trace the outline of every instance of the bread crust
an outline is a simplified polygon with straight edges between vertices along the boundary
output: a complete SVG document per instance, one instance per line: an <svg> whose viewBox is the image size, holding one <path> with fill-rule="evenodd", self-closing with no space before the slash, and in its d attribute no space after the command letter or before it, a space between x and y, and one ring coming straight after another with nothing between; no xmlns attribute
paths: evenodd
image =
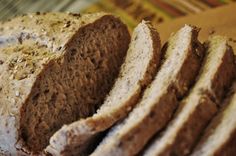
<svg viewBox="0 0 236 156"><path fill-rule="evenodd" d="M236 147L236 141L235 143L236 135L236 129L235 125L236 121L234 118L234 114L236 106L235 102L236 94L236 84L234 81L234 83L231 88L231 89L223 103L222 107L218 113L213 119L207 127L199 140L200 140L197 144L197 146L195 147L191 156L207 156L211 155L218 156L232 156L235 154L236 150L235 145Z"/></svg>

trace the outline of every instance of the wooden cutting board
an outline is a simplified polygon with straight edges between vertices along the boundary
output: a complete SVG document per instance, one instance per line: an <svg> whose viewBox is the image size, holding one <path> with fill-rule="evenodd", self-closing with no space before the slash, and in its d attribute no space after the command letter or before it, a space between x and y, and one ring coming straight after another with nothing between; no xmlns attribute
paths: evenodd
<svg viewBox="0 0 236 156"><path fill-rule="evenodd" d="M235 53L236 55L236 3L235 3L228 5L214 9L204 12L197 14L179 18L175 20L169 21L171 22L166 22L157 26L157 29L160 33L161 38L163 43L166 41L172 32L175 32L185 24L189 24L194 25L201 28L201 30L199 36L200 41L205 41L208 37L209 35L214 34L218 34L223 35L228 37L230 45L234 48Z"/></svg>

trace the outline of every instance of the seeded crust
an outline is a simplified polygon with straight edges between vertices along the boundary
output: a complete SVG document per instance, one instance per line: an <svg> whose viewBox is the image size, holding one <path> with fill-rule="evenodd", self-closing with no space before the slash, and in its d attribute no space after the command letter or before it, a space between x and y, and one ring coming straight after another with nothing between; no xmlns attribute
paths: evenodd
<svg viewBox="0 0 236 156"><path fill-rule="evenodd" d="M180 106L168 127L164 129L162 134L157 136L151 144L147 149L145 149L143 155L148 156L158 155L163 156L172 156L170 155L182 156L189 155L193 148L196 144L202 132L218 110L218 107L221 103L223 99L235 76L235 65L233 52L231 47L227 45L227 38L219 36L215 36L210 38L206 45L207 46L205 59L196 84L192 89L190 93L180 104Z"/></svg>
<svg viewBox="0 0 236 156"><path fill-rule="evenodd" d="M130 38L127 28L119 19L111 15L103 13L89 14L82 15L78 14L64 13L38 13L21 16L0 24L0 126L0 153L7 155L19 155L37 153L44 149L49 143L50 136L64 124L68 124L81 118L92 115L101 104L114 82L127 51Z"/></svg>
<svg viewBox="0 0 236 156"><path fill-rule="evenodd" d="M128 156L137 154L154 134L162 129L167 124L178 104L178 99L182 98L187 92L189 88L194 81L198 73L203 55L202 46L197 39L198 29L187 24L176 33L170 37L167 45L162 48L165 52L165 58L160 70L157 74L154 80L145 91L143 97L134 109L125 120L113 127L105 138L91 155L94 156Z"/></svg>
<svg viewBox="0 0 236 156"><path fill-rule="evenodd" d="M88 155L90 147L94 144L95 139L97 135L109 128L118 121L124 118L137 102L141 95L142 91L153 79L154 75L155 75L160 64L161 57L161 53L160 49L161 45L158 33L148 22L142 21L134 30L129 48L127 54L125 61L122 66L120 73L112 89L104 102L99 110L91 117L84 119L78 121L66 126L64 126L57 132L56 132L50 140L50 144L47 148L46 151L53 155Z"/></svg>
<svg viewBox="0 0 236 156"><path fill-rule="evenodd" d="M223 107L217 115L211 122L208 126L201 138L198 144L191 156L234 156L236 152L236 121L235 117L236 107L236 84L235 82L231 89L230 93L224 101L223 103L224 103Z"/></svg>

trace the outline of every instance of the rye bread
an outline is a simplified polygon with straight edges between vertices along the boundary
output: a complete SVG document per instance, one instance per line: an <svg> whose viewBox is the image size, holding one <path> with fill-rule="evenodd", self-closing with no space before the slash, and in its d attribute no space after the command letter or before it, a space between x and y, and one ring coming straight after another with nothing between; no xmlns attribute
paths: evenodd
<svg viewBox="0 0 236 156"><path fill-rule="evenodd" d="M213 36L207 41L206 46L206 54L197 82L191 90L189 95L181 102L175 116L166 129L164 129L162 134L157 136L147 149L145 149L143 155L148 156L158 155L163 156L182 156L189 155L201 134L206 127L209 122L213 117L217 111L220 104L232 82L235 76L235 67L234 56L232 48L227 44L227 40L225 37L217 36Z"/></svg>
<svg viewBox="0 0 236 156"><path fill-rule="evenodd" d="M224 102L224 106L223 107L217 115L211 122L208 127L205 131L200 140L200 141L194 151L191 155L192 156L235 156L236 152L236 120L235 116L236 108L236 83L234 83L231 92L228 96Z"/></svg>
<svg viewBox="0 0 236 156"><path fill-rule="evenodd" d="M143 21L134 29L129 47L126 58L122 66L118 77L113 87L106 98L104 102L97 112L91 117L85 118L87 119L82 119L69 125L65 125L57 132L52 136L50 140L50 145L46 149L46 151L53 155L87 155L91 146L95 143L95 139L97 135L109 128L113 125L118 121L124 118L137 102L141 95L144 89L153 79L156 73L161 61L160 40L158 32L153 28L149 22Z"/></svg>
<svg viewBox="0 0 236 156"><path fill-rule="evenodd" d="M186 25L176 33L171 36L167 43L163 48L163 51L166 51L164 61L159 72L157 74L154 80L145 91L143 97L126 119L113 127L105 138L91 155L94 156L131 156L137 154L154 134L162 129L167 124L178 104L178 99L181 99L187 92L189 88L193 83L199 71L201 65L203 54L202 46L197 39L199 29L188 25Z"/></svg>
<svg viewBox="0 0 236 156"><path fill-rule="evenodd" d="M0 152L6 155L29 154L36 153L44 149L49 143L50 136L64 124L68 124L81 118L92 115L101 104L114 82L127 51L130 40L130 36L126 26L117 18L111 15L103 13L87 14L83 15L68 13L37 13L20 16L0 24L0 126Z"/></svg>

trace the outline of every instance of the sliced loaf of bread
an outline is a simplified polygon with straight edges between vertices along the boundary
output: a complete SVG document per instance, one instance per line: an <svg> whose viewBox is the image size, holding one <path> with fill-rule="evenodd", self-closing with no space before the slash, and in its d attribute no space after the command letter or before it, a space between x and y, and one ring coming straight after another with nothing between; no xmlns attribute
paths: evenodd
<svg viewBox="0 0 236 156"><path fill-rule="evenodd" d="M124 118L137 102L141 95L142 91L152 80L157 71L161 59L160 42L159 36L156 30L146 21L142 21L134 30L129 48L127 54L126 58L122 66L118 77L112 89L106 98L100 109L91 117L85 118L87 119L82 119L69 125L65 125L57 132L52 136L50 140L50 145L46 149L46 151L53 155L84 155L88 154L90 148L94 142L94 138L102 132L109 128L118 121Z"/></svg>
<svg viewBox="0 0 236 156"><path fill-rule="evenodd" d="M0 153L4 153L4 155L20 155L23 153L31 154L36 153L44 149L49 143L49 137L64 124L67 124L77 120L82 117L91 116L100 105L111 88L118 74L119 70L127 51L130 40L130 36L127 27L117 18L109 14L102 13L88 14L83 15L67 13L37 13L20 16L0 24L0 126Z"/></svg>
<svg viewBox="0 0 236 156"><path fill-rule="evenodd" d="M162 129L167 124L178 104L178 99L183 97L187 92L189 88L193 83L199 71L201 65L203 53L202 52L202 46L197 39L198 33L198 29L188 25L186 25L176 33L171 36L167 43L163 48L163 51L166 51L164 61L159 72L157 74L154 80L145 91L143 97L134 109L125 120L113 127L105 138L91 155L94 156L131 156L137 154L154 134Z"/></svg>
<svg viewBox="0 0 236 156"><path fill-rule="evenodd" d="M210 124L201 138L201 140L198 144L191 156L235 156L236 152L236 120L235 116L236 108L236 83L232 86L232 91L228 98L224 101L224 105L223 108Z"/></svg>
<svg viewBox="0 0 236 156"><path fill-rule="evenodd" d="M235 74L235 68L234 55L231 47L227 45L227 41L225 37L215 36L210 38L206 44L206 54L203 65L200 72L197 82L192 89L189 94L180 104L180 106L176 113L171 122L161 135L157 135L157 137L151 144L144 152L145 156L161 155L165 156L169 156L173 155L178 156L183 156L187 155L191 152L199 137L202 132L209 122L214 116L218 109L217 105L219 105L224 97L227 90L230 86L234 78Z"/></svg>

